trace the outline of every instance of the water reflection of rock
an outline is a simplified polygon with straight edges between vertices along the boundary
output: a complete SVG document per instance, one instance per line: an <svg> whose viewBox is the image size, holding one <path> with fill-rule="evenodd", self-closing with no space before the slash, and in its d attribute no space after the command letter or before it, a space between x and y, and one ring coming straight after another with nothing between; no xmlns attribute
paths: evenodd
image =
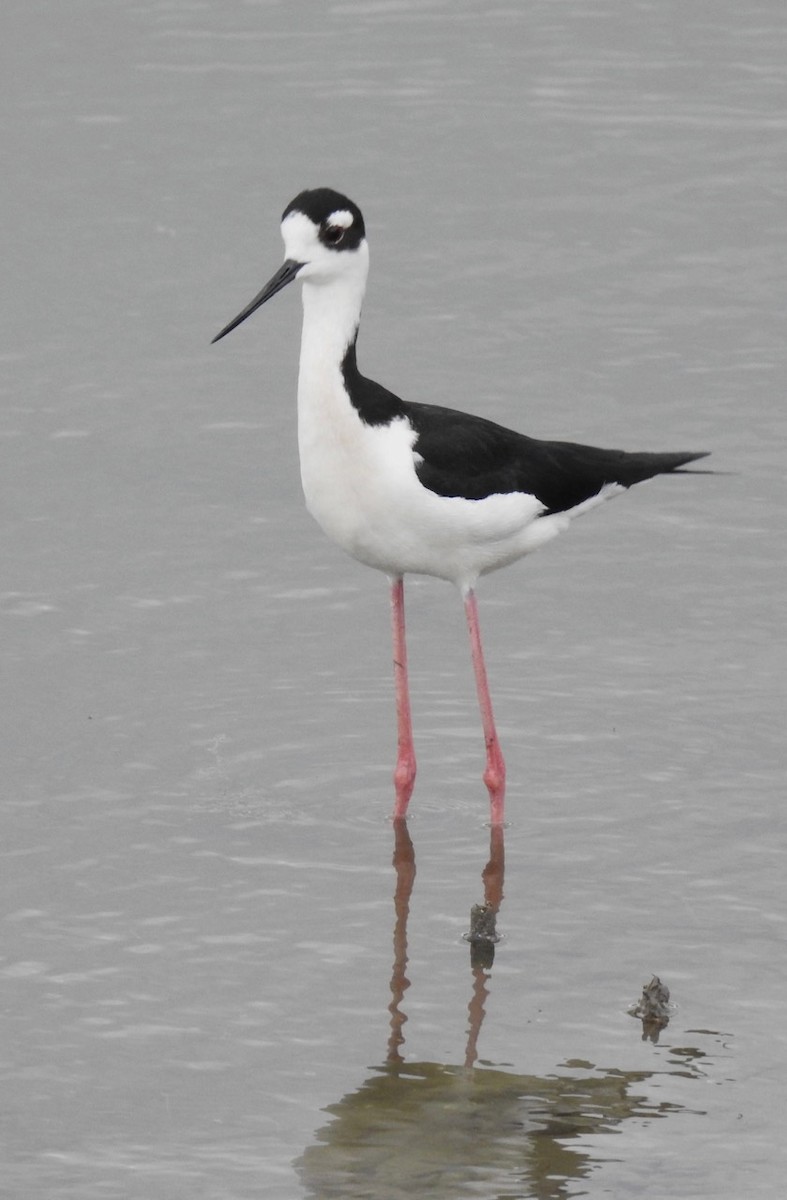
<svg viewBox="0 0 787 1200"><path fill-rule="evenodd" d="M471 911L471 981L468 1004L469 1027L463 1065L406 1061L402 1053L406 1016L401 1006L407 989L407 922L415 872L415 856L405 822L396 822L393 863L396 870L394 960L391 980L390 1027L386 1060L357 1089L326 1109L331 1118L296 1164L311 1200L396 1200L414 1196L453 1200L464 1194L526 1196L541 1200L557 1200L575 1193L572 1181L583 1180L598 1162L580 1139L613 1131L626 1119L662 1117L677 1110L675 1104L654 1104L636 1090L653 1073L595 1069L591 1063L563 1063L549 1076L524 1075L475 1065L497 936L496 921L503 899L504 853L502 829L492 829L489 860L483 872L484 900Z"/></svg>

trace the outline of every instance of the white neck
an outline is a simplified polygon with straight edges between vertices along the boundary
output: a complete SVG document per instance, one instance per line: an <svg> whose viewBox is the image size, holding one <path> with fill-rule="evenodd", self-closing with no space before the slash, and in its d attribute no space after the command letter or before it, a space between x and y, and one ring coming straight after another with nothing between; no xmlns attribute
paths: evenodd
<svg viewBox="0 0 787 1200"><path fill-rule="evenodd" d="M356 253L357 257L347 262L349 269L331 279L304 278L302 289L303 319L300 366L302 376L305 369L315 365L322 373L334 365L339 368L347 348L357 333L368 271L368 253L364 244Z"/></svg>
<svg viewBox="0 0 787 1200"><path fill-rule="evenodd" d="M344 357L357 332L367 272L367 260L364 243L355 258L341 264L342 272L333 272L322 279L306 276L303 282L303 323L298 383L298 437L302 483L308 509L327 532L342 545L347 545L346 522L354 507L336 481L348 481L348 465L362 429L359 415L348 401L342 370Z"/></svg>

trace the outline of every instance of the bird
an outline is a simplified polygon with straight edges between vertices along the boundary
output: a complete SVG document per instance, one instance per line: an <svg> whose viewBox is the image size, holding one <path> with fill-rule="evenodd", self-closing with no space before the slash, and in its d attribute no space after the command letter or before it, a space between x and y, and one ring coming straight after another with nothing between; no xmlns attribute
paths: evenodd
<svg viewBox="0 0 787 1200"><path fill-rule="evenodd" d="M483 778L489 797L491 826L504 825L506 768L497 732L481 639L476 592L477 580L542 547L568 528L574 519L635 484L660 474L681 473L709 452L633 452L530 437L480 416L421 401L406 401L359 372L356 343L370 265L365 220L357 204L331 187L302 190L284 209L280 223L285 255L282 265L258 293L212 340L217 343L292 281L301 282L303 315L297 393L298 439L301 480L307 509L329 537L356 560L385 574L389 579L397 730L393 819L405 819L416 778L406 642L404 577L411 574L435 577L456 585L463 602L486 754Z"/></svg>

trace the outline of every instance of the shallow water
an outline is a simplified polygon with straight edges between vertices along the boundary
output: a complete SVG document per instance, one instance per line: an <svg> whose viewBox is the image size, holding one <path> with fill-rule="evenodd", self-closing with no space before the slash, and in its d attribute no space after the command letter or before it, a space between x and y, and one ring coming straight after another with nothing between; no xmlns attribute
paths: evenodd
<svg viewBox="0 0 787 1200"><path fill-rule="evenodd" d="M43 2L7 5L4 216L3 531L2 1071L5 1190L20 1198L434 1196L775 1196L783 1179L785 883L783 685L785 355L782 313L785 25L781 4L478 3L111 4ZM710 448L718 475L654 481L592 515L547 552L484 582L479 600L510 786L504 862L486 827L480 739L460 606L448 587L425 580L409 584L410 659L420 772L408 830L391 828L392 713L385 581L342 558L309 522L299 492L293 404L299 312L293 289L217 347L207 343L279 263L278 214L296 190L324 182L348 191L365 209L374 258L361 347L363 368L405 396L464 406L532 433L641 448ZM654 972L670 986L674 1009L656 1041L627 1013ZM498 911L494 965L473 966L464 933L484 896Z"/></svg>

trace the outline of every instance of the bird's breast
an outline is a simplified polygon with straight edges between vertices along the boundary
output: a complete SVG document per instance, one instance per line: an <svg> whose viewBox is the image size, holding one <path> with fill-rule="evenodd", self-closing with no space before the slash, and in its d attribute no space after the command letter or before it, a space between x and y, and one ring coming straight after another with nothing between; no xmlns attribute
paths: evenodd
<svg viewBox="0 0 787 1200"><path fill-rule="evenodd" d="M298 437L302 485L308 509L328 535L356 557L363 557L375 529L385 530L398 494L412 486L415 477L412 447L414 434L406 421L399 420L392 425L372 426L364 422L349 400L338 377L331 385L316 386L308 377L299 382L298 409Z"/></svg>
<svg viewBox="0 0 787 1200"><path fill-rule="evenodd" d="M399 417L387 424L365 424L337 380L334 387L315 387L307 375L299 384L299 447L302 483L307 507L327 535L357 560L390 574L417 573L437 576L463 585L527 552L521 536L544 508L534 497L519 493L494 495L479 501L438 495L421 485L416 472L415 431L406 417Z"/></svg>

